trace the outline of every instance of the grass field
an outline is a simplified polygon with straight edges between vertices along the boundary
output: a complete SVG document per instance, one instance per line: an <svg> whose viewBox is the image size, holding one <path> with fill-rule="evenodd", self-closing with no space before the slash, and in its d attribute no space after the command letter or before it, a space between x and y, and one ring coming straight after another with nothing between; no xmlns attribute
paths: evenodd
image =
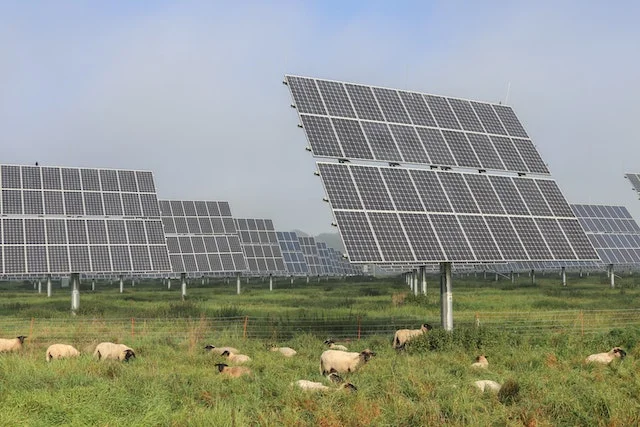
<svg viewBox="0 0 640 427"><path fill-rule="evenodd" d="M496 282L472 276L454 278L454 332L439 330L439 293L432 277L427 296L409 297L396 307L391 296L409 291L400 280L354 280L313 283L278 281L274 292L268 292L268 283L255 279L243 286L243 294L235 296L235 283L190 284L186 301L181 301L177 283L169 290L158 282L142 282L120 294L117 285L98 282L94 293L83 284L80 313L71 317L69 289L54 288L53 297L35 293L31 284L0 283L0 337L30 335L19 354L3 354L0 358L0 425L221 425L313 425L326 426L386 425L401 426L446 424L457 425L638 425L640 421L640 312L639 308L640 278L621 277L615 290L609 288L605 277L571 278L564 289L556 275L539 276L535 285L526 277ZM352 351L370 348L378 354L359 371L344 376L358 388L357 394L336 390L315 395L289 387L298 378L326 382L319 373L319 357L329 336L345 341ZM252 357L250 378L228 379L218 374L214 365L224 358L203 352L204 345L233 345ZM130 363L96 362L89 355L100 341L124 342L134 348L138 357ZM391 348L392 331L397 327L416 326L426 320L437 328L399 353ZM79 359L44 362L45 348L56 341L72 344L84 353ZM626 360L606 366L584 365L587 354L607 351L616 344L628 351ZM471 385L482 378L513 385L500 394L482 394ZM289 360L266 350L269 344L291 346L300 353ZM486 372L470 369L474 356L485 353L491 365Z"/></svg>

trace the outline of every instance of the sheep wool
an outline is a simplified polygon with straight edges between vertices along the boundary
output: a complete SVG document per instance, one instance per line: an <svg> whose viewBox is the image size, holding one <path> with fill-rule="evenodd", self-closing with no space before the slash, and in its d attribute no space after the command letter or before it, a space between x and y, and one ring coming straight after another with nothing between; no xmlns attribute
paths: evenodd
<svg viewBox="0 0 640 427"><path fill-rule="evenodd" d="M397 349L404 348L408 341L429 331L432 329L432 325L426 324L421 325L421 328L412 330L410 329L403 329L396 331L394 337L392 346Z"/></svg>
<svg viewBox="0 0 640 427"><path fill-rule="evenodd" d="M337 344L336 345L335 341L329 339L324 342L325 345L328 345L329 349L336 350L344 351L348 351L348 348L343 345Z"/></svg>
<svg viewBox="0 0 640 427"><path fill-rule="evenodd" d="M241 364L241 363L245 363L251 361L251 359L249 356L241 354L237 354L227 351L226 351L221 354L222 356L226 356L231 362Z"/></svg>
<svg viewBox="0 0 640 427"><path fill-rule="evenodd" d="M46 351L46 361L49 362L53 359L61 359L65 358L76 357L80 355L80 353L77 349L70 345L64 344L53 344L48 347Z"/></svg>
<svg viewBox="0 0 640 427"><path fill-rule="evenodd" d="M585 361L587 363L595 363L608 364L617 358L624 359L626 356L626 352L622 348L618 347L613 347L609 352L603 353L593 354L587 357Z"/></svg>
<svg viewBox="0 0 640 427"><path fill-rule="evenodd" d="M359 353L357 352L347 352L336 350L327 350L322 353L320 363L320 371L323 376L327 375L333 372L339 373L352 372L358 369L359 366L369 361L372 356L375 356L375 353L368 349Z"/></svg>
<svg viewBox="0 0 640 427"><path fill-rule="evenodd" d="M226 364L215 364L217 368L219 373L233 378L237 378L244 375L250 375L251 371L248 367L236 366L231 367Z"/></svg>
<svg viewBox="0 0 640 427"><path fill-rule="evenodd" d="M474 384L480 391L484 392L489 391L496 392L500 391L501 387L502 387L501 384L497 383L496 381L488 380L479 380L474 383Z"/></svg>
<svg viewBox="0 0 640 427"><path fill-rule="evenodd" d="M230 347L216 347L212 345L206 345L208 346L204 346L205 350L221 355L226 351L230 352L231 353L241 353L236 348Z"/></svg>
<svg viewBox="0 0 640 427"><path fill-rule="evenodd" d="M25 339L28 338L25 336L20 336L10 339L0 339L0 353L5 352L12 352L21 350Z"/></svg>
<svg viewBox="0 0 640 427"><path fill-rule="evenodd" d="M481 355L476 358L475 364L474 362L471 366L474 368L478 368L487 369L489 364L488 361L484 355Z"/></svg>
<svg viewBox="0 0 640 427"><path fill-rule="evenodd" d="M285 356L286 357L291 357L297 354L297 353L294 349L287 347L273 347L269 350L273 352L278 352Z"/></svg>
<svg viewBox="0 0 640 427"><path fill-rule="evenodd" d="M104 342L97 345L95 350L93 354L98 360L102 360L111 359L122 361L129 361L130 358L136 358L134 351L129 347L123 344L117 344L109 342Z"/></svg>
<svg viewBox="0 0 640 427"><path fill-rule="evenodd" d="M325 391L330 389L329 387L319 382L315 382L307 380L299 380L291 383L292 386L296 386L303 390L312 391Z"/></svg>

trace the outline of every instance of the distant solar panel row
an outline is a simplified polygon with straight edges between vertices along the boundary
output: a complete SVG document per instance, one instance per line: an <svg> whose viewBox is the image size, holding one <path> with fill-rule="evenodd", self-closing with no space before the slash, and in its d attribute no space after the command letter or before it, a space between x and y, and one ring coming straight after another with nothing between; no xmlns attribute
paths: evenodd
<svg viewBox="0 0 640 427"><path fill-rule="evenodd" d="M309 274L316 276L322 274L322 267L318 252L318 250L315 239L314 237L306 237L300 236L299 238L301 246L305 259L309 269Z"/></svg>
<svg viewBox="0 0 640 427"><path fill-rule="evenodd" d="M272 221L267 219L235 219L236 228L240 237L241 245L251 273L258 274L281 274L287 272Z"/></svg>
<svg viewBox="0 0 640 427"><path fill-rule="evenodd" d="M287 272L292 275L309 275L309 270L305 258L297 233L293 232L277 232L277 237Z"/></svg>
<svg viewBox="0 0 640 427"><path fill-rule="evenodd" d="M640 174L635 174L629 173L625 175L626 177L630 182L633 188L638 194L640 197Z"/></svg>
<svg viewBox="0 0 640 427"><path fill-rule="evenodd" d="M505 106L382 88L301 77L285 76L314 156L411 163L502 170L530 173L549 174L548 169L511 108Z"/></svg>
<svg viewBox="0 0 640 427"><path fill-rule="evenodd" d="M630 264L640 264L640 228L627 209L623 206L581 205L571 205L589 239L603 262L607 264L625 265Z"/></svg>
<svg viewBox="0 0 640 427"><path fill-rule="evenodd" d="M352 262L422 263L447 261L474 262L510 260L598 259L554 180L461 173L457 172L328 163L318 163L320 174L350 258Z"/></svg>

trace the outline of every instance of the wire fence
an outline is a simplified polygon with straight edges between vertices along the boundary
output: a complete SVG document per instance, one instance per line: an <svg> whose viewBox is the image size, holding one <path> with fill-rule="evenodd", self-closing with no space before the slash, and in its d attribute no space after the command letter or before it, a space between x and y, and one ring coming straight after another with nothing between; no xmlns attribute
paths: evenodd
<svg viewBox="0 0 640 427"><path fill-rule="evenodd" d="M390 317L354 316L344 317L309 317L305 318L281 316L263 317L243 316L211 318L104 318L88 319L84 318L0 319L0 336L7 337L22 335L30 336L30 342L53 341L93 342L97 339L106 340L119 340L139 338L148 338L155 340L188 338L192 340L200 340L221 335L229 337L282 341L304 333L324 338L347 339L357 339L375 336L392 336L397 329L418 328L423 320L418 316ZM584 335L601 333L616 328L640 327L640 309L628 310L541 311L533 312L491 312L461 313L454 318L454 326L497 328L524 335L529 335L552 331Z"/></svg>

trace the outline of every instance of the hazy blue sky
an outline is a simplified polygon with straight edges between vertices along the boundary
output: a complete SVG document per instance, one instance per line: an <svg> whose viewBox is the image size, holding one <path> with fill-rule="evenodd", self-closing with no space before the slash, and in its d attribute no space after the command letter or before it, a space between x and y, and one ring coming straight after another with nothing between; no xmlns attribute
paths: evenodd
<svg viewBox="0 0 640 427"><path fill-rule="evenodd" d="M282 78L287 73L372 84L489 101L505 100L507 84L511 83L510 101L570 202L624 204L640 219L640 204L623 175L629 171L640 172L640 14L639 3L607 2L394 2L179 2L0 2L0 162L78 166L153 169L160 198L228 200L236 217L271 217L279 230L298 228L313 233L331 231L331 217L311 155L303 149L306 143Z"/></svg>

